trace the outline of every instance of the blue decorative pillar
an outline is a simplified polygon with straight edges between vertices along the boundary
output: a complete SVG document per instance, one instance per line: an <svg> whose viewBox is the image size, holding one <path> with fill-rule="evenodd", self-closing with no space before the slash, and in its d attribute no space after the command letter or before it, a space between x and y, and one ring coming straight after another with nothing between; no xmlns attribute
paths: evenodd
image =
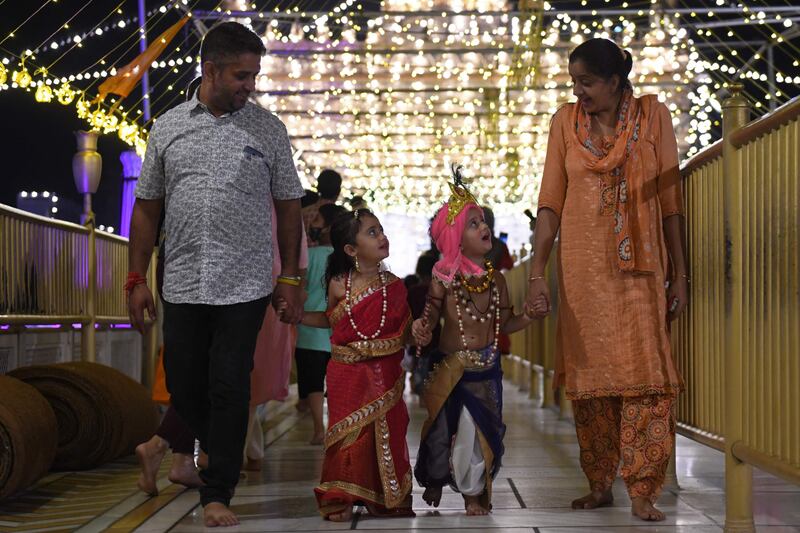
<svg viewBox="0 0 800 533"><path fill-rule="evenodd" d="M142 161L135 151L125 151L120 154L120 159L123 169L122 197L120 215L120 235L124 237L129 237L131 216L135 199L134 194L137 181L141 171Z"/></svg>

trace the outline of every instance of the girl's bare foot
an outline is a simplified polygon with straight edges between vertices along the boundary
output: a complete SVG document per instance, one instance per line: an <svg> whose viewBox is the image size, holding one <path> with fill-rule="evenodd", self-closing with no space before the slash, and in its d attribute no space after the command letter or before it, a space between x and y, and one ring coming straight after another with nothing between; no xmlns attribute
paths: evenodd
<svg viewBox="0 0 800 533"><path fill-rule="evenodd" d="M150 440L137 446L135 452L138 461L140 465L141 471L137 484L139 489L151 496L158 495L157 478L159 468L168 449L168 442L155 434Z"/></svg>
<svg viewBox="0 0 800 533"><path fill-rule="evenodd" d="M483 507L480 503L480 496L470 496L464 495L463 497L465 502L466 516L481 516L489 514L489 510Z"/></svg>
<svg viewBox="0 0 800 533"><path fill-rule="evenodd" d="M442 487L427 487L423 494L423 500L430 506L438 507L440 503L442 495Z"/></svg>
<svg viewBox="0 0 800 533"><path fill-rule="evenodd" d="M235 514L226 506L219 502L211 502L204 507L204 522L206 527L226 527L238 525L239 521Z"/></svg>
<svg viewBox="0 0 800 533"><path fill-rule="evenodd" d="M309 444L314 445L322 445L324 442L324 432L322 433L315 433L313 437L309 442Z"/></svg>
<svg viewBox="0 0 800 533"><path fill-rule="evenodd" d="M602 492L593 491L589 494L581 498L572 501L572 509L596 509L594 508L609 506L613 504L613 495L610 489L609 490Z"/></svg>
<svg viewBox="0 0 800 533"><path fill-rule="evenodd" d="M173 453L172 463L168 478L173 483L182 485L188 488L197 488L204 485L200 477L191 455L179 453Z"/></svg>
<svg viewBox="0 0 800 533"><path fill-rule="evenodd" d="M334 513L327 516L328 520L335 522L347 522L352 520L352 516L353 512L352 510L352 506L347 506L349 507L338 513Z"/></svg>
<svg viewBox="0 0 800 533"><path fill-rule="evenodd" d="M644 521L663 521L666 517L664 513L656 508L654 506L647 498L639 497L632 499L631 513Z"/></svg>

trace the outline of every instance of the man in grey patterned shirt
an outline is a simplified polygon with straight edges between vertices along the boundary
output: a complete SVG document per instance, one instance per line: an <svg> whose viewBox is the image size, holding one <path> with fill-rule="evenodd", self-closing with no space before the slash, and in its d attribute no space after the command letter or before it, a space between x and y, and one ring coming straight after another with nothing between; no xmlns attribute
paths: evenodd
<svg viewBox="0 0 800 533"><path fill-rule="evenodd" d="M302 226L299 199L305 194L295 170L287 130L277 117L249 101L265 48L257 36L238 22L219 24L205 36L201 49L202 83L193 99L164 113L153 126L137 186L130 241L129 306L133 325L143 332L144 308L154 317L153 295L143 282L161 212L165 207L164 364L172 405L191 428L209 457L209 464L200 474L205 484L200 490L206 526L227 526L239 523L228 507L239 476L248 421L249 386L256 340L269 300L287 302L284 321L296 323L302 311L298 264ZM271 284L272 247L271 224L277 222L282 268L274 293ZM277 221L271 221L271 203L275 205Z"/></svg>

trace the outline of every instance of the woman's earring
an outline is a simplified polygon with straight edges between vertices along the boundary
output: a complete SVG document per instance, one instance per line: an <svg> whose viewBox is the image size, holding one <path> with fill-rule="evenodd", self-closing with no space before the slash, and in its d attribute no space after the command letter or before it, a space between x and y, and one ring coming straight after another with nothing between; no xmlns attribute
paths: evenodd
<svg viewBox="0 0 800 533"><path fill-rule="evenodd" d="M360 273L358 258L357 256L354 256L354 262L355 270Z"/></svg>

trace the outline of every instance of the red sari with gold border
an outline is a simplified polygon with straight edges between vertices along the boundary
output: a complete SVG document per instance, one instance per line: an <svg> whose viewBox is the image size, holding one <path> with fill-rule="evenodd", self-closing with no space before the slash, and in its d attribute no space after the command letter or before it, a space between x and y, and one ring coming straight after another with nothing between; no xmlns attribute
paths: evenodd
<svg viewBox="0 0 800 533"><path fill-rule="evenodd" d="M403 396L405 373L401 367L406 339L410 331L411 317L406 298L406 289L401 279L387 284L387 308L385 322L380 336L374 340L364 340L355 332L342 302L330 312L332 356L327 369L327 386L329 421L325 439L325 455L320 484L315 490L320 512L324 517L341 512L357 503L363 503L373 515L413 515L411 508L412 477L406 436L409 419ZM380 278L352 295L351 314L359 332L369 336L380 327L383 302Z"/></svg>

